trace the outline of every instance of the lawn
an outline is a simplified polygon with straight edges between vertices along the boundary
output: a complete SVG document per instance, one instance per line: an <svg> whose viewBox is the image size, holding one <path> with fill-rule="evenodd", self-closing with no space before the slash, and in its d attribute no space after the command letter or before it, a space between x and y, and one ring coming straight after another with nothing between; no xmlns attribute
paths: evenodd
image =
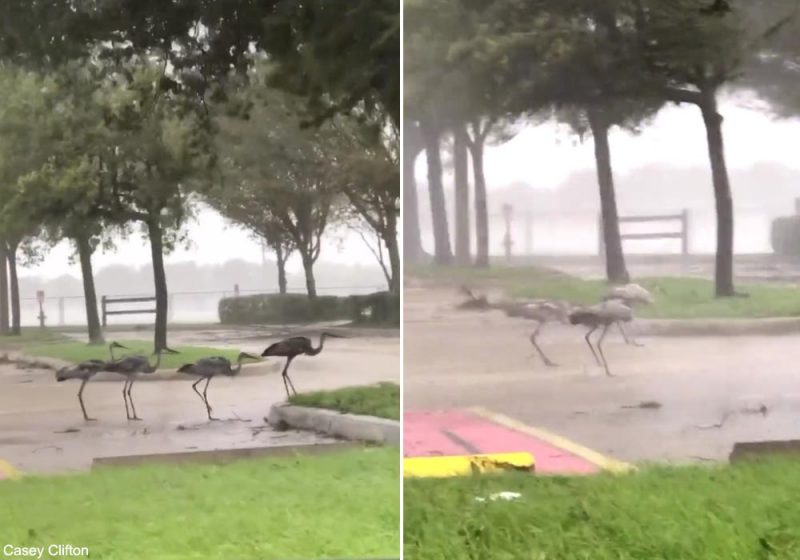
<svg viewBox="0 0 800 560"><path fill-rule="evenodd" d="M329 391L321 391L296 394L289 399L289 403L301 406L330 409L345 413L375 416L399 421L400 415L400 388L397 384L384 382L375 385L345 388Z"/></svg>
<svg viewBox="0 0 800 560"><path fill-rule="evenodd" d="M404 489L404 552L408 560L478 559L617 560L662 559L701 560L800 559L800 504L795 496L800 480L800 464L785 459L767 462L738 465L734 467L653 468L622 476L606 475L572 478L535 477L517 474L456 479L406 479ZM522 494L518 500L481 502L474 500L503 490Z"/></svg>
<svg viewBox="0 0 800 560"><path fill-rule="evenodd" d="M738 284L737 290L750 296L718 299L714 297L713 281L695 278L659 277L655 278L638 278L633 280L649 290L655 297L655 304L638 308L636 316L667 319L784 317L800 316L800 291L797 287L772 284ZM597 303L608 290L607 282L599 280L585 280L546 269L531 267L497 267L487 270L463 269L416 269L414 273L423 278L445 278L472 286L479 292L479 287L489 285L502 288L513 298L549 298L566 300L578 304Z"/></svg>
<svg viewBox="0 0 800 560"><path fill-rule="evenodd" d="M13 543L19 546L45 546L57 542L89 547L91 558L128 560L213 559L221 560L398 557L399 548L399 460L397 448L367 448L335 454L291 459L247 460L224 466L152 466L132 468L109 468L74 476L33 477L0 482L0 543Z"/></svg>
<svg viewBox="0 0 800 560"><path fill-rule="evenodd" d="M110 359L108 345L90 345L77 341L71 341L65 342L57 341L51 343L29 344L24 347L25 353L32 356L53 358L75 363L89 359L101 359L105 360ZM190 346L186 347L179 346L174 348L180 354L172 354L166 353L162 355L161 367L165 369L176 368L186 363L194 362L198 359L211 356L223 356L233 361L237 359L239 350L222 349L209 347ZM150 356L151 362L155 362L155 357L151 355L153 351L153 345L151 341L135 340L119 340L118 342L129 349L115 349L115 356L119 358L127 355L140 354Z"/></svg>

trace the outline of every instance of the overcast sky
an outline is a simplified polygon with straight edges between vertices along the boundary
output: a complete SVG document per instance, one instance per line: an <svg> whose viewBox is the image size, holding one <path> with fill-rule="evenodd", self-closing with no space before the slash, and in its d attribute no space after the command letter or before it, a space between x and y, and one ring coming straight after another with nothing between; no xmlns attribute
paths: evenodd
<svg viewBox="0 0 800 560"><path fill-rule="evenodd" d="M528 127L506 145L487 148L485 165L488 189L499 188L515 182L523 182L537 188L557 188L570 174L583 169L594 169L593 145L590 136L582 144L565 128L550 124ZM633 169L653 164L679 167L708 166L708 160L704 125L698 109L693 106L673 106L662 110L639 136L615 129L611 136L612 161L616 173L623 174ZM800 139L800 120L775 120L765 110L764 104L747 95L725 98L721 104L721 112L725 118L724 125L727 158L730 170L743 169L762 162L774 162L800 169L797 146ZM418 157L416 175L420 185L426 183L426 165L424 157Z"/></svg>
<svg viewBox="0 0 800 560"><path fill-rule="evenodd" d="M201 264L221 263L231 259L241 259L260 264L262 257L261 247L245 232L232 226L213 210L202 210L188 227L192 242L189 248L181 247L166 257L166 262L192 261ZM320 261L353 264L377 265L377 261L359 236L342 230L331 233L322 249ZM115 252L107 253L98 250L93 260L96 270L111 264L128 264L139 266L150 263L150 250L147 241L137 234L119 243ZM77 264L70 265L68 261L71 250L67 243L62 243L51 252L40 266L23 269L23 273L40 275L50 278L66 274L80 276L80 270ZM289 271L303 270L296 254L288 264ZM274 256L268 253L266 258L274 260ZM344 242L339 241L344 235Z"/></svg>

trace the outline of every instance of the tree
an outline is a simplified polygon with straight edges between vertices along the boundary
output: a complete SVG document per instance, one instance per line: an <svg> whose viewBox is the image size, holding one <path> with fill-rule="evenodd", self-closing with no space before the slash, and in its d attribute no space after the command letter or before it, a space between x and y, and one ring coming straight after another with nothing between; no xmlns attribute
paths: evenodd
<svg viewBox="0 0 800 560"><path fill-rule="evenodd" d="M421 262L424 256L421 239L418 198L415 170L415 164L419 155L423 150L423 145L418 123L407 118L403 125L402 141L403 145L403 154L402 161L403 173L402 177L403 181L403 255L405 263L416 264Z"/></svg>
<svg viewBox="0 0 800 560"><path fill-rule="evenodd" d="M341 117L331 122L338 134L333 139L333 148L337 156L337 181L351 206L359 216L373 231L386 248L390 265L387 277L390 292L400 294L401 276L401 260L398 239L398 221L400 213L399 130L387 119L367 120L351 117ZM376 255L381 266L387 272L381 257L380 247Z"/></svg>
<svg viewBox="0 0 800 560"><path fill-rule="evenodd" d="M226 216L235 221L241 219L247 205L253 214L245 224L268 223L282 233L278 239L289 239L301 257L306 278L308 297L316 298L317 292L313 268L321 250L321 239L327 227L337 219L337 195L331 156L331 139L333 132L329 123L313 129L299 127L298 106L299 100L289 94L261 86L253 86L253 103L246 120L236 116L217 116L216 120L222 130L218 143L222 172L222 186L209 192L212 205L220 208ZM240 210L232 213L224 209L233 201ZM263 122L270 122L270 127L263 127Z"/></svg>
<svg viewBox="0 0 800 560"><path fill-rule="evenodd" d="M454 172L455 216L455 261L460 266L468 266L471 262L471 244L469 210L469 165L468 148L469 140L465 125L456 125L453 130L453 156Z"/></svg>

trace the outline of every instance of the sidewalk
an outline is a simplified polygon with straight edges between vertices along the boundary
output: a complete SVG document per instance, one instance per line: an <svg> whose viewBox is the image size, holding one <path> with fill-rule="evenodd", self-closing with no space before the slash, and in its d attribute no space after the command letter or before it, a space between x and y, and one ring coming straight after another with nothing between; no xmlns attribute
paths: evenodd
<svg viewBox="0 0 800 560"><path fill-rule="evenodd" d="M470 410L414 411L404 412L404 457L415 457L457 456L479 454L531 453L535 462L535 472L539 474L564 475L595 474L603 470L615 472L623 472L629 470L631 466L607 457L564 438L537 428L526 426L508 418L483 409Z"/></svg>

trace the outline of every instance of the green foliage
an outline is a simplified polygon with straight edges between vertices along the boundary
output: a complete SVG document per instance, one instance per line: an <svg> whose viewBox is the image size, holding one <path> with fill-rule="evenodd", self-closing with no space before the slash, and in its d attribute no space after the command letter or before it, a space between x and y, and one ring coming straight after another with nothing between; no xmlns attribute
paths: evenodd
<svg viewBox="0 0 800 560"><path fill-rule="evenodd" d="M401 301L400 294L387 292L379 292L367 295L353 295L349 297L349 305L351 306L353 322L357 324L388 325L400 326Z"/></svg>
<svg viewBox="0 0 800 560"><path fill-rule="evenodd" d="M404 552L414 560L496 558L623 560L679 558L685 560L775 559L788 560L800 557L800 510L795 506L792 493L798 482L797 459L774 459L733 466L649 467L633 474L566 477L536 476L517 474L439 479L406 479L404 486ZM499 492L518 492L521 496L518 500L476 501Z"/></svg>
<svg viewBox="0 0 800 560"><path fill-rule="evenodd" d="M771 223L771 245L775 254L782 256L800 256L800 216L789 216L777 218Z"/></svg>
<svg viewBox="0 0 800 560"><path fill-rule="evenodd" d="M267 295L255 295L221 299L219 305L219 316L222 324L283 324L306 323L321 321L345 320L351 317L351 311L347 298L332 296L321 296L314 298L299 294L269 294Z"/></svg>
<svg viewBox="0 0 800 560"><path fill-rule="evenodd" d="M22 546L46 546L57 542L89 547L92 558L161 559L255 560L281 558L359 558L396 557L400 544L400 501L398 449L394 448L368 448L317 456L243 460L227 465L156 465L131 468L107 468L66 476L30 476L17 481L3 481L0 485L0 525L4 541Z"/></svg>
<svg viewBox="0 0 800 560"><path fill-rule="evenodd" d="M321 391L297 394L290 397L289 402L294 405L328 409L350 414L374 416L395 420L400 420L400 387L394 383L383 382L375 385L360 387L349 387L328 391Z"/></svg>

